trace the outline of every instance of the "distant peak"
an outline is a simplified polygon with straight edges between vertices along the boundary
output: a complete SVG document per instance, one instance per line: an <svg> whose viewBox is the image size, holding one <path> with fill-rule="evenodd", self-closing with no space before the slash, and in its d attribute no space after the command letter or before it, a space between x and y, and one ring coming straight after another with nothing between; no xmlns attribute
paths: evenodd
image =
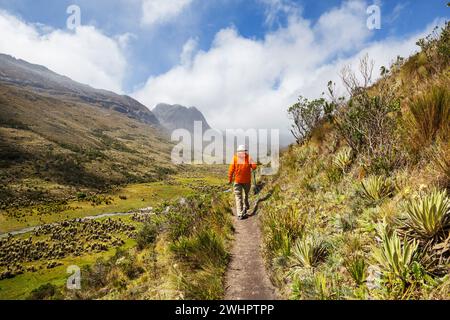
<svg viewBox="0 0 450 320"><path fill-rule="evenodd" d="M194 106L188 107L183 106L179 104L174 104L160 103L152 110L161 123L166 129L171 130L183 128L193 132L193 126L195 121L202 121L204 130L210 129L210 127L202 113L198 108Z"/></svg>

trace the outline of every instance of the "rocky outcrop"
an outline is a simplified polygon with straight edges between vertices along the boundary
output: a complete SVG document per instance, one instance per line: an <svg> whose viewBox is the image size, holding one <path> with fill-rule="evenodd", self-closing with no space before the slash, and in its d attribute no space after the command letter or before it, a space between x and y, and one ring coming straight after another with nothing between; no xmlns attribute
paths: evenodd
<svg viewBox="0 0 450 320"><path fill-rule="evenodd" d="M188 108L180 105L172 105L161 103L156 106L153 110L153 112L156 116L163 127L170 131L177 129L185 129L191 132L195 131L194 130L194 122L198 121L202 122L202 126L203 132L211 128L210 127L204 116L196 107L192 107Z"/></svg>

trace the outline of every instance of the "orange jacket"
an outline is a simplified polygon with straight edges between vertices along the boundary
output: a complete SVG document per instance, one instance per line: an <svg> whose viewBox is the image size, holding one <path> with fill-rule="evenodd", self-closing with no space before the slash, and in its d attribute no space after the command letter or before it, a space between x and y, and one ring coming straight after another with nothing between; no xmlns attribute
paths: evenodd
<svg viewBox="0 0 450 320"><path fill-rule="evenodd" d="M234 176L234 181L239 184L251 184L251 171L256 170L257 166L253 161L250 156L246 153L239 153L234 156L232 161L230 165L228 174L229 182L232 183Z"/></svg>

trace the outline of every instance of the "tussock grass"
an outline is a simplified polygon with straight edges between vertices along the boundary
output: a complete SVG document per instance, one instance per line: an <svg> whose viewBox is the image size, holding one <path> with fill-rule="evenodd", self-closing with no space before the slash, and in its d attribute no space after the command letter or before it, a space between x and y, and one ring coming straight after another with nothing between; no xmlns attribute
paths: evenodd
<svg viewBox="0 0 450 320"><path fill-rule="evenodd" d="M408 121L408 131L410 135L409 145L417 152L435 142L436 140L447 141L450 134L450 92L447 86L431 86L431 88L426 92L420 95L408 104L409 110L411 115Z"/></svg>

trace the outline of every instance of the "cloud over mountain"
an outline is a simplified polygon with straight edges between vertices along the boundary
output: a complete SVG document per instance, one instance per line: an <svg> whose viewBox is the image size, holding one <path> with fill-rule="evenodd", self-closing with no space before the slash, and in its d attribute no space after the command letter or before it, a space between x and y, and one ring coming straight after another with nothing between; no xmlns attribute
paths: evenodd
<svg viewBox="0 0 450 320"><path fill-rule="evenodd" d="M39 25L26 22L4 11L0 11L0 28L1 32L0 43L0 52L15 56L33 63L43 65L56 72L62 74L82 83L88 84L94 87L122 93L123 81L127 66L127 62L122 50L124 39L120 37L116 39L107 36L93 26L80 26L74 31L49 28L44 25Z"/></svg>
<svg viewBox="0 0 450 320"><path fill-rule="evenodd" d="M360 56L367 53L376 61L376 75L381 65L387 65L398 55L407 56L414 52L418 33L401 39L389 38L381 42L371 41L372 31L366 27L367 16L366 11L368 4L362 1L347 1L340 6L323 13L318 20L314 23L302 17L299 10L292 8L289 14L287 25L266 33L263 39L251 39L244 37L234 26L218 31L210 50L190 52L191 59L187 59L185 53L181 54L180 63L167 72L158 76L150 77L144 86L132 95L137 99L151 107L161 101L200 106L213 127L222 129L229 128L280 128L285 136L289 136L289 122L286 111L287 107L295 102L299 94L312 98L319 96L325 88L328 80L338 81L338 73L345 64L356 64ZM188 42L186 47L193 48Z"/></svg>

